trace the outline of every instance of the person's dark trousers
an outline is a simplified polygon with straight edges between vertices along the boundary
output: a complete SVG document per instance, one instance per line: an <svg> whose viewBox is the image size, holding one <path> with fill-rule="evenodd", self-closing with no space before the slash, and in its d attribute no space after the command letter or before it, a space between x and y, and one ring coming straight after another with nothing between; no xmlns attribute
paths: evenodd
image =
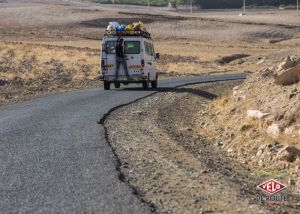
<svg viewBox="0 0 300 214"><path fill-rule="evenodd" d="M119 74L120 65L121 63L125 71L125 76L126 74L127 79L130 79L128 70L127 65L125 58L121 57L117 57L116 60L116 80L118 80Z"/></svg>

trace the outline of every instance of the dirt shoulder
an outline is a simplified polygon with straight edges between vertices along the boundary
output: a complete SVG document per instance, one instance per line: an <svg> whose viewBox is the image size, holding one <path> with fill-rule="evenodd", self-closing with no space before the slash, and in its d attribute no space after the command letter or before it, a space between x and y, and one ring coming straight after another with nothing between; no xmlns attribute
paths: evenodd
<svg viewBox="0 0 300 214"><path fill-rule="evenodd" d="M203 135L199 135L195 130L194 114L207 106L207 103L239 82L227 82L227 83L203 85L173 89L168 92L160 93L114 111L106 118L104 125L107 131L107 137L120 162L121 177L140 193L142 200L154 205L158 213L204 213L208 212L219 213L280 213L285 210L295 210L291 205L276 205L268 206L264 204L259 204L257 200L259 193L255 188L262 180L259 176L254 175L249 167L233 160L212 141L207 141Z"/></svg>

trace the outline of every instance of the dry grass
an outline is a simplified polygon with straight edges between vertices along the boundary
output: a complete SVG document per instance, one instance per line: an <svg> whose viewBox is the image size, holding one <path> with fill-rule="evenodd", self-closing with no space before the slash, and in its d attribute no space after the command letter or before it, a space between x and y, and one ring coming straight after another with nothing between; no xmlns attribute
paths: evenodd
<svg viewBox="0 0 300 214"><path fill-rule="evenodd" d="M290 16L282 16L283 20L276 22L274 18L275 16L265 16L262 22L257 22L256 16L247 16L247 18L235 16L235 17L229 16L222 16L214 15L216 17L196 19L173 22L155 22L148 25L149 31L153 33L156 38L169 39L193 39L201 41L235 41L239 40L254 41L264 40L269 41L278 41L292 38L300 33L300 27L292 26L288 25ZM273 22L269 24L268 19L272 20Z"/></svg>
<svg viewBox="0 0 300 214"><path fill-rule="evenodd" d="M244 26L242 24L221 22L215 21L191 20L184 21L179 21L175 23L173 22L153 23L148 26L148 30L158 39L192 39L202 41L220 41L241 40L245 39L247 34L252 34L266 30L266 27L253 25L243 29Z"/></svg>
<svg viewBox="0 0 300 214"><path fill-rule="evenodd" d="M241 12L241 10L218 10L214 11L212 10L202 11L198 13L194 13L193 15L197 17L205 18L209 18L228 21L235 22L253 23L268 24L279 25L277 24L288 25L292 25L299 26L299 21L296 10L279 10L275 9L271 10L257 9L251 9L253 10L248 10L246 16L241 16L243 17L238 16Z"/></svg>
<svg viewBox="0 0 300 214"><path fill-rule="evenodd" d="M0 103L5 102L10 102L20 100L24 98L77 88L84 88L100 83L94 80L99 76L99 51L96 49L82 48L78 48L63 46L53 46L47 45L4 42L0 42L0 86L1 90L0 97Z"/></svg>
<svg viewBox="0 0 300 214"><path fill-rule="evenodd" d="M173 55L190 56L198 58L197 62L182 62L170 61L166 64L158 64L161 71L173 73L212 74L217 73L250 71L255 72L271 65L286 55L298 52L296 46L299 40L295 39L299 34L299 28L288 28L280 27L279 24L290 24L291 14L284 12L280 15L280 19L274 17L278 17L272 13L251 15L244 17L237 17L237 11L231 12L230 11L218 12L209 11L197 14L193 14L193 16L199 16L204 19L185 20L176 22L155 22L148 25L149 31L153 34L156 41L156 48L160 53L165 54L172 53ZM215 61L223 57L232 55L233 54L247 54L252 55L245 59L235 61L229 64L220 66ZM284 41L272 44L269 42L280 41ZM262 61L260 59L269 59Z"/></svg>
<svg viewBox="0 0 300 214"><path fill-rule="evenodd" d="M181 73L185 74L189 73L196 74L211 74L228 72L230 73L248 71L255 72L262 69L267 66L271 65L273 62L271 59L260 64L256 64L260 61L260 58L264 58L274 53L278 49L275 44L253 43L243 42L238 43L230 41L225 43L221 42L204 42L192 40L171 40L167 41L158 39L159 40L155 40L155 48L157 52L161 53L161 55L169 55L176 56L176 60L169 58L167 61L163 59L158 61L158 66L161 71L171 73ZM242 60L237 60L225 65L221 65L217 62L220 58L234 54L242 54L250 54L251 56ZM191 57L195 60L191 61L187 60L183 61L177 61L179 56L186 57Z"/></svg>
<svg viewBox="0 0 300 214"><path fill-rule="evenodd" d="M1 68L0 78L8 79L12 79L16 77L20 77L26 79L34 79L39 78L46 74L49 70L49 65L51 61L56 61L64 66L65 71L66 70L72 71L73 78L78 79L95 78L99 72L99 56L97 50L89 49L78 49L67 47L52 46L42 45L28 44L16 43L0 42L0 53L2 57L0 66Z"/></svg>

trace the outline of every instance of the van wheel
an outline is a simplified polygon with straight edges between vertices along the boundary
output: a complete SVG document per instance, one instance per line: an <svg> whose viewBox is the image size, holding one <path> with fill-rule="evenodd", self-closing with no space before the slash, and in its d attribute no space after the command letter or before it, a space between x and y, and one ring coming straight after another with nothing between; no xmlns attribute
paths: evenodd
<svg viewBox="0 0 300 214"><path fill-rule="evenodd" d="M104 81L104 90L110 90L110 82L106 81Z"/></svg>
<svg viewBox="0 0 300 214"><path fill-rule="evenodd" d="M156 75L156 80L155 81L151 81L151 87L155 89L157 88L157 83L158 79Z"/></svg>
<svg viewBox="0 0 300 214"><path fill-rule="evenodd" d="M115 88L120 88L120 83L114 83Z"/></svg>

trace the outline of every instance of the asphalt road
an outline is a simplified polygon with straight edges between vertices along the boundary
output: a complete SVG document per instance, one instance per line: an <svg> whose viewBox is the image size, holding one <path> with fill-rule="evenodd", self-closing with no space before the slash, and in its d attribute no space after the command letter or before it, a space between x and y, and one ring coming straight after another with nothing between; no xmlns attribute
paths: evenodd
<svg viewBox="0 0 300 214"><path fill-rule="evenodd" d="M116 168L117 162L105 138L104 128L96 122L105 114L114 107L130 102L156 92L152 90L147 91L122 88L117 90L105 91L101 88L69 92L35 99L17 104L0 107L0 213L145 213L150 212L150 208L138 199L127 184L119 180ZM177 79L160 81L159 86L165 90L177 86L190 83L236 79L245 78L244 74L235 75L181 78Z"/></svg>

